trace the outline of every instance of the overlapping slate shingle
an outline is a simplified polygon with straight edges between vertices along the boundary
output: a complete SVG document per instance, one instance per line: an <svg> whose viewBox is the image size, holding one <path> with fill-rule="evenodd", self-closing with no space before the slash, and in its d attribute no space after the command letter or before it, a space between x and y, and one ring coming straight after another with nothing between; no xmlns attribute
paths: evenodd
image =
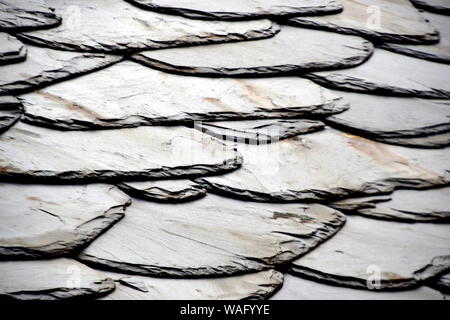
<svg viewBox="0 0 450 320"><path fill-rule="evenodd" d="M194 20L142 10L122 0L110 0L106 2L101 0L47 0L48 4L55 8L57 13L63 17L63 22L59 27L47 30L34 31L21 34L21 38L36 44L59 49L78 51L104 52L119 51L133 51L145 49L154 49L196 44L204 44L221 42L262 38L272 36L278 31L278 27L268 20L260 20L240 22L207 22ZM68 6L74 10L67 10ZM98 26L101 20L101 27Z"/></svg>
<svg viewBox="0 0 450 320"><path fill-rule="evenodd" d="M25 60L27 51L25 47L19 40L12 36L6 33L0 32L0 65L18 62Z"/></svg>
<svg viewBox="0 0 450 320"><path fill-rule="evenodd" d="M299 136L270 145L237 145L239 152L243 155L244 161L241 169L226 175L197 179L213 191L234 197L257 201L278 201L327 200L355 195L368 195L389 192L398 187L422 188L448 183L450 178L449 169L449 149L434 149L426 150L387 145L356 136L343 133L328 128L315 133Z"/></svg>
<svg viewBox="0 0 450 320"><path fill-rule="evenodd" d="M447 221L450 219L450 187L443 187L434 189L420 190L397 190L392 194L385 196L379 196L345 199L331 204L331 206L343 211L370 217L388 220L432 222Z"/></svg>
<svg viewBox="0 0 450 320"><path fill-rule="evenodd" d="M347 218L346 226L330 241L323 244L313 251L291 263L290 268L292 273L305 277L341 286L346 286L364 289L374 288L384 290L413 288L443 272L450 269L450 235L447 224L427 224L419 223L411 224L371 219L363 217L352 216Z"/></svg>
<svg viewBox="0 0 450 320"><path fill-rule="evenodd" d="M200 120L219 120L303 116L323 116L343 111L348 107L340 101L340 97L317 85L308 80L295 77L271 79L210 79L179 76L157 71L133 62L125 61L102 70L70 81L55 85L21 96L25 110L24 118L27 122L65 129L80 129L130 127L145 125L188 123Z"/></svg>
<svg viewBox="0 0 450 320"><path fill-rule="evenodd" d="M206 195L207 191L204 187L190 180L180 179L175 180L159 180L135 182L122 182L117 185L121 190L130 195L141 199L159 202L183 202L196 200Z"/></svg>
<svg viewBox="0 0 450 320"><path fill-rule="evenodd" d="M0 80L0 95L13 94L31 91L39 87L63 80L85 73L93 71L122 60L122 56L99 54L67 52L31 46L27 46L27 57L24 62L0 66L0 72L2 76Z"/></svg>
<svg viewBox="0 0 450 320"><path fill-rule="evenodd" d="M198 1L190 0L159 0L155 1L149 0L127 0L141 8L159 12L180 15L190 18L221 20L227 20L250 19L265 17L276 17L309 14L330 14L338 12L342 10L342 5L336 0L276 0L236 0L221 2L210 0L202 0Z"/></svg>
<svg viewBox="0 0 450 320"><path fill-rule="evenodd" d="M46 182L83 180L98 181L114 179L161 178L203 175L224 172L238 168L242 160L240 155L214 138L203 135L196 130L182 127L143 127L128 129L93 131L78 131L66 132L31 126L20 122L0 136L0 178L12 180L19 179Z"/></svg>
<svg viewBox="0 0 450 320"><path fill-rule="evenodd" d="M52 260L14 261L0 261L0 297L9 299L28 300L55 300L82 297L96 297L104 295L114 290L115 286L114 281L110 278L72 259L61 258Z"/></svg>
<svg viewBox="0 0 450 320"><path fill-rule="evenodd" d="M374 94L387 95L411 96L414 97L448 99L450 98L450 83L447 79L450 72L450 66L446 64L437 63L395 53L381 49L376 49L372 57L365 63L356 67L343 70L315 72L305 75L310 79L325 86L340 89Z"/></svg>
<svg viewBox="0 0 450 320"><path fill-rule="evenodd" d="M20 101L16 97L10 96L0 96L0 133L4 132L11 127L14 123L18 121L22 114L22 105Z"/></svg>
<svg viewBox="0 0 450 320"><path fill-rule="evenodd" d="M298 17L290 19L288 23L295 25L320 29L347 34L363 36L378 41L382 41L406 43L429 43L438 41L439 35L436 29L421 16L408 0L341 0L345 9L339 14L320 17Z"/></svg>
<svg viewBox="0 0 450 320"><path fill-rule="evenodd" d="M278 34L271 38L257 41L252 41L184 48L174 48L166 50L144 51L133 56L134 59L146 65L166 71L170 71L185 74L224 76L276 75L288 73L340 68L354 66L363 62L371 55L373 48L371 43L359 37L343 35L321 31L284 26Z"/></svg>
<svg viewBox="0 0 450 320"><path fill-rule="evenodd" d="M61 23L61 19L48 4L48 1L36 0L0 0L0 31L15 31L30 30L53 27L58 25Z"/></svg>
<svg viewBox="0 0 450 320"><path fill-rule="evenodd" d="M449 17L438 14L423 12L423 16L427 19L439 30L440 36L440 40L438 44L422 45L410 45L391 43L383 43L380 47L385 49L419 58L442 63L450 63L450 21Z"/></svg>
<svg viewBox="0 0 450 320"><path fill-rule="evenodd" d="M114 186L97 184L83 185L46 186L42 185L16 184L2 183L0 187L0 205L2 209L0 213L1 224L0 229L0 256L4 258L18 257L39 258L67 254L81 248L94 239L102 232L123 217L125 208L130 202L129 198Z"/></svg>
<svg viewBox="0 0 450 320"><path fill-rule="evenodd" d="M181 279L159 278L145 276L131 275L109 272L104 273L115 280L116 286L116 290L101 299L108 300L242 300L244 299L261 300L266 298L272 294L283 284L283 274L274 270L266 270L259 272L220 278L190 279Z"/></svg>
<svg viewBox="0 0 450 320"><path fill-rule="evenodd" d="M217 275L229 275L238 273L262 270L287 262L307 252L336 233L344 222L344 215L325 206L297 204L273 205L243 202L211 195L202 199L182 204L163 204L134 199L124 218L80 253L79 258L83 261L125 272L176 277L193 277Z"/></svg>
<svg viewBox="0 0 450 320"><path fill-rule="evenodd" d="M327 118L326 122L332 126L348 132L353 133L379 141L408 146L428 147L432 147L436 146L434 139L436 135L441 135L450 132L450 100L418 99L419 98L375 96L364 94L339 91L332 92L342 96L345 102L349 104L350 108L345 112ZM446 139L441 146L446 146L450 145L450 139Z"/></svg>
<svg viewBox="0 0 450 320"><path fill-rule="evenodd" d="M450 3L446 0L410 0L415 6L424 10L441 14L450 15Z"/></svg>

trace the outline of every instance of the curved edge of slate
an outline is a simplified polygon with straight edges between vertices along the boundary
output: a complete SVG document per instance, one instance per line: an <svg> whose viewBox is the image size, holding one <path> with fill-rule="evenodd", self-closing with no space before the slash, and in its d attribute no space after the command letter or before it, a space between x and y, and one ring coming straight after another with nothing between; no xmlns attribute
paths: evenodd
<svg viewBox="0 0 450 320"><path fill-rule="evenodd" d="M433 12L439 14L446 15L450 15L450 4L448 7L434 6L430 4L428 4L426 0L410 0L413 5L418 8L426 11Z"/></svg>
<svg viewBox="0 0 450 320"><path fill-rule="evenodd" d="M397 53L409 56L416 58L435 62L440 63L450 64L450 55L431 53L424 52L419 50L415 50L411 45L411 47L407 47L400 45L392 43L382 43L377 47Z"/></svg>
<svg viewBox="0 0 450 320"><path fill-rule="evenodd" d="M19 99L15 97L11 96L0 96L0 134L6 131L17 122L20 118L22 114L22 105Z"/></svg>
<svg viewBox="0 0 450 320"><path fill-rule="evenodd" d="M207 190L203 187L199 185L197 186L192 185L182 190L177 191L173 191L165 189L164 188L155 186L148 189L142 190L133 187L125 182L115 184L118 188L130 196L138 198L143 200L147 200L156 202L169 203L178 203L187 202L199 199L207 195Z"/></svg>
<svg viewBox="0 0 450 320"><path fill-rule="evenodd" d="M61 25L62 21L62 17L54 13L54 9L50 8L48 12L40 11L27 11L22 8L12 8L12 12L15 14L20 14L21 11L27 14L38 16L45 19L47 23L41 23L37 25L33 25L17 26L12 23L11 24L0 27L0 31L9 32L21 32L39 30L46 29L50 29Z"/></svg>
<svg viewBox="0 0 450 320"><path fill-rule="evenodd" d="M210 20L215 20L234 21L267 18L283 18L300 15L323 15L339 13L343 10L342 4L334 0L330 0L326 6L322 7L313 6L309 8L299 8L284 6L277 6L269 8L267 13L235 12L209 12L186 8L161 6L153 3L143 3L142 1L128 0L124 0L139 8L165 14L178 15L193 19Z"/></svg>
<svg viewBox="0 0 450 320"><path fill-rule="evenodd" d="M110 208L101 215L80 225L76 229L78 233L70 234L76 236L71 239L65 240L56 240L53 242L38 247L30 248L23 246L17 246L13 247L9 246L0 246L0 259L11 258L31 259L40 258L51 258L69 254L82 248L94 240L103 233L124 217L126 208L132 203L130 198L126 203Z"/></svg>
<svg viewBox="0 0 450 320"><path fill-rule="evenodd" d="M18 50L17 52L8 52L4 54L0 53L0 65L3 65L15 63L22 62L26 60L27 53L27 49L23 44L23 43L16 38L8 34L7 36L9 40L17 44Z"/></svg>
<svg viewBox="0 0 450 320"><path fill-rule="evenodd" d="M308 28L344 34L349 35L360 36L370 40L376 43L385 41L389 42L407 44L434 44L438 43L440 38L439 33L436 29L434 33L423 35L403 35L360 29L356 29L348 27L345 27L333 24L325 24L318 22L303 19L300 17L294 18L285 21L284 23L292 26Z"/></svg>
<svg viewBox="0 0 450 320"><path fill-rule="evenodd" d="M372 56L374 49L373 43L365 40L363 49L361 50L365 54L342 59L338 62L320 63L313 62L300 65L302 66L289 64L285 65L264 66L244 68L219 68L207 67L179 66L158 60L149 58L139 53L132 55L130 59L145 66L162 71L176 74L197 76L220 77L268 77L278 75L295 75L309 72L322 71L355 67L362 64Z"/></svg>
<svg viewBox="0 0 450 320"><path fill-rule="evenodd" d="M380 288L376 291L387 291L406 290L415 288L425 284L429 280L449 270L450 268L450 256L439 256L432 259L429 264L422 269L415 272L412 278L396 279L395 276L390 279L380 279ZM367 285L367 279L330 274L302 266L295 265L291 263L288 267L288 272L295 276L327 284L345 287L370 290Z"/></svg>

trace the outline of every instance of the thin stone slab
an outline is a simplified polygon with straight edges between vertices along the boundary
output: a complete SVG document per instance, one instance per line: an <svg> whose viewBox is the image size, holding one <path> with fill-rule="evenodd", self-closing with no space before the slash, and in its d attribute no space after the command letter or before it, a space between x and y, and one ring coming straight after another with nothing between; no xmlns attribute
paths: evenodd
<svg viewBox="0 0 450 320"><path fill-rule="evenodd" d="M0 66L0 95L13 94L30 91L49 84L66 79L105 67L121 60L121 56L98 54L92 54L67 52L31 46L27 46L27 58L24 62Z"/></svg>
<svg viewBox="0 0 450 320"><path fill-rule="evenodd" d="M72 259L61 258L49 260L17 261L0 261L0 298L8 299L27 300L55 300L85 297L98 297L106 294L114 290L115 286L114 282L111 278L92 269Z"/></svg>
<svg viewBox="0 0 450 320"><path fill-rule="evenodd" d="M59 27L48 30L40 30L21 34L21 38L36 44L63 50L96 52L129 51L164 48L198 44L206 44L230 41L257 39L273 36L280 28L268 20L259 20L239 22L199 21L142 10L122 0L110 0L106 2L102 0L47 0L48 4L55 8L57 13L63 17L63 22ZM71 7L75 10L67 10ZM101 20L101 28L98 27Z"/></svg>
<svg viewBox="0 0 450 320"><path fill-rule="evenodd" d="M19 120L22 114L22 105L20 101L16 97L10 96L0 96L0 133L1 133L7 130L15 123Z"/></svg>
<svg viewBox="0 0 450 320"><path fill-rule="evenodd" d="M56 182L80 180L98 181L113 180L169 178L223 173L240 167L241 157L232 147L226 146L216 139L202 134L196 130L183 127L143 127L128 129L93 131L75 131L67 132L32 126L19 122L0 136L0 179L48 182Z"/></svg>
<svg viewBox="0 0 450 320"><path fill-rule="evenodd" d="M68 130L104 128L133 127L141 125L175 124L206 120L214 121L255 118L260 119L277 117L322 116L341 112L348 107L340 101L340 97L306 79L291 77L268 79L209 79L168 74L128 61L124 61L110 67L82 77L61 83L21 96L25 108L24 121L34 124Z"/></svg>
<svg viewBox="0 0 450 320"><path fill-rule="evenodd" d="M332 0L283 0L259 0L255 1L249 0L236 0L224 2L220 2L211 0L205 0L199 1L195 0L159 0L155 1L151 0L127 0L132 3L141 8L169 14L181 15L186 17L195 19L228 20L253 19L258 18L269 17L273 18L309 14L330 14L342 11L342 6L338 1Z"/></svg>
<svg viewBox="0 0 450 320"><path fill-rule="evenodd" d="M342 211L365 216L387 220L394 220L416 222L414 221L427 222L435 222L446 221L450 219L450 187L439 188L424 190L406 190L408 189L397 190L389 196L380 196L345 199L329 205Z"/></svg>
<svg viewBox="0 0 450 320"><path fill-rule="evenodd" d="M415 287L443 272L450 269L450 234L448 230L448 225L420 223L408 224L390 221L384 221L355 216L347 218L346 226L330 241L323 244L313 251L291 263L289 268L291 273L336 285L365 289L374 288L378 290L403 290Z"/></svg>
<svg viewBox="0 0 450 320"><path fill-rule="evenodd" d="M335 286L301 278L285 273L283 287L270 299L275 300L445 300L444 296L438 291L424 286L410 290L389 292L390 291L366 290Z"/></svg>
<svg viewBox="0 0 450 320"><path fill-rule="evenodd" d="M341 130L359 135L383 142L396 142L401 145L404 140L422 138L423 141L431 140L433 135L448 133L450 130L450 100L440 100L424 99L404 97L395 97L377 96L339 91L334 92L335 93L341 95L343 99L350 107L347 111L327 118L326 123ZM414 143L406 141L406 146L412 146ZM449 139L446 144L450 143Z"/></svg>
<svg viewBox="0 0 450 320"><path fill-rule="evenodd" d="M273 119L268 120L253 120L233 121L211 122L202 122L196 123L196 128L203 132L228 142L249 143L268 143L275 142L296 136L322 130L325 126L322 121L299 119L294 119L290 120L282 119Z"/></svg>
<svg viewBox="0 0 450 320"><path fill-rule="evenodd" d="M6 33L0 32L0 65L21 62L25 60L27 51L24 45L19 40L12 36Z"/></svg>
<svg viewBox="0 0 450 320"><path fill-rule="evenodd" d="M234 76L275 75L290 73L341 68L355 66L365 61L371 54L374 46L369 42L359 37L341 35L323 31L303 29L288 26L284 26L276 36L264 40L185 48L175 48L166 50L146 51L133 55L134 59L148 66L167 71L191 75Z"/></svg>
<svg viewBox="0 0 450 320"><path fill-rule="evenodd" d="M265 299L274 293L283 283L283 274L272 269L259 272L228 277L197 279L181 279L159 278L145 276L131 275L109 272L103 272L116 281L116 288L113 292L100 299L107 300L261 300Z"/></svg>
<svg viewBox="0 0 450 320"><path fill-rule="evenodd" d="M179 179L181 180L159 180L135 182L123 182L116 185L126 193L132 196L146 200L160 202L183 202L192 201L204 197L208 191L204 187L190 180Z"/></svg>
<svg viewBox="0 0 450 320"><path fill-rule="evenodd" d="M124 218L80 253L80 260L127 273L176 277L190 277L228 275L239 273L264 270L291 260L307 252L336 233L344 223L345 217L339 212L321 205L289 204L270 204L248 203L212 195L209 195L199 200L181 204L163 204L134 199Z"/></svg>
<svg viewBox="0 0 450 320"><path fill-rule="evenodd" d="M314 17L296 17L291 19L286 23L302 27L307 27L327 30L346 34L363 36L372 40L379 41L420 44L421 43L431 43L439 41L439 33L418 11L408 0L341 0L344 6L343 12L339 14L326 16Z"/></svg>
<svg viewBox="0 0 450 320"><path fill-rule="evenodd" d="M450 17L426 12L423 12L424 17L430 21L439 31L440 35L440 39L439 43L430 45L411 45L388 43L384 43L379 47L389 50L422 59L443 63L450 64Z"/></svg>
<svg viewBox="0 0 450 320"><path fill-rule="evenodd" d="M0 257L40 258L68 254L80 249L93 240L100 234L123 217L126 206L130 203L130 199L115 186L96 184L71 186L67 185L55 186L1 183L0 188L0 216L2 223L0 227Z"/></svg>
<svg viewBox="0 0 450 320"><path fill-rule="evenodd" d="M450 149L422 150L388 145L326 128L325 130L266 145L237 145L239 152L243 155L244 161L241 169L226 175L199 179L196 180L208 187L211 191L233 197L256 201L277 201L282 202L310 200L315 201L331 200L359 195L373 195L390 192L399 187L420 188L436 186L448 183L450 178L449 167Z"/></svg>
<svg viewBox="0 0 450 320"><path fill-rule="evenodd" d="M357 67L343 70L315 72L304 75L308 78L327 87L339 89L373 94L416 97L423 98L450 99L450 82L447 80L450 73L450 66L446 64L437 63L407 56L380 49L375 49L373 56L365 63Z"/></svg>
<svg viewBox="0 0 450 320"><path fill-rule="evenodd" d="M419 8L427 11L434 12L439 14L450 15L450 3L446 0L410 0L415 6Z"/></svg>
<svg viewBox="0 0 450 320"><path fill-rule="evenodd" d="M400 138L395 137L393 138L383 138L383 142L392 144L405 146L409 147L430 148L441 148L450 146L450 133L440 133L427 136L420 137Z"/></svg>
<svg viewBox="0 0 450 320"><path fill-rule="evenodd" d="M9 31L7 32L39 29L55 27L61 23L61 17L55 14L53 9L48 6L48 1L36 0L0 0L0 31Z"/></svg>

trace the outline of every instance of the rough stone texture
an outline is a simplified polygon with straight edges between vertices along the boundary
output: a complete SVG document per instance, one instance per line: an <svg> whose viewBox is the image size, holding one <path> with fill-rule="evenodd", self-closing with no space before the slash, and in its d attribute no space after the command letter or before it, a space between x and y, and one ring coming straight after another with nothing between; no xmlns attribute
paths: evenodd
<svg viewBox="0 0 450 320"><path fill-rule="evenodd" d="M437 62L450 64L450 21L449 17L438 14L424 12L422 13L439 31L440 35L440 39L439 43L430 45L410 45L389 43L385 43L380 46L385 49L419 58Z"/></svg>
<svg viewBox="0 0 450 320"><path fill-rule="evenodd" d="M39 258L67 254L79 249L93 240L101 233L124 216L125 207L130 203L130 199L115 186L94 184L88 185L62 186L24 185L4 183L0 185L0 216L2 223L0 227L0 257Z"/></svg>
<svg viewBox="0 0 450 320"><path fill-rule="evenodd" d="M444 296L436 290L424 286L410 290L389 292L390 291L371 291L352 288L340 287L300 278L289 274L285 274L283 286L271 299L276 300L445 300Z"/></svg>
<svg viewBox="0 0 450 320"><path fill-rule="evenodd" d="M0 31L17 31L30 30L53 27L59 25L61 22L61 18L55 14L53 9L46 5L48 1L36 0L0 0Z"/></svg>
<svg viewBox="0 0 450 320"><path fill-rule="evenodd" d="M450 3L446 0L410 0L415 6L421 9L432 12L437 12L435 13L441 14L450 15Z"/></svg>
<svg viewBox="0 0 450 320"><path fill-rule="evenodd" d="M121 60L123 57L112 55L74 53L36 47L28 46L27 58L24 62L0 66L0 95L20 93L34 90L36 88L92 71L112 64Z"/></svg>
<svg viewBox="0 0 450 320"><path fill-rule="evenodd" d="M423 18L419 12L412 5L408 0L341 0L344 6L343 12L339 14L319 17L298 17L290 19L287 23L300 26L315 28L347 34L363 36L376 41L383 41L405 43L428 43L437 42L439 38L439 34L435 28Z"/></svg>
<svg viewBox="0 0 450 320"><path fill-rule="evenodd" d="M230 143L236 142L241 143L268 143L275 142L299 135L318 131L323 129L324 125L321 121L293 119L294 120L276 119L271 120L256 120L209 122L200 122L195 124L197 129L210 135L226 141Z"/></svg>
<svg viewBox="0 0 450 320"><path fill-rule="evenodd" d="M194 182L189 180L156 180L154 181L132 182L122 182L117 185L121 190L130 195L141 199L159 202L183 202L192 201L204 197L208 191L205 188Z"/></svg>
<svg viewBox="0 0 450 320"><path fill-rule="evenodd" d="M383 142L389 142L401 145L422 147L427 145L434 146L436 135L440 135L441 141L447 135L447 141L443 141L445 146L450 144L450 104L450 100L435 100L404 97L394 97L376 96L364 94L337 91L332 93L334 93L342 96L344 102L350 105L350 108L345 112L330 117L326 119L326 123L335 128Z"/></svg>
<svg viewBox="0 0 450 320"><path fill-rule="evenodd" d="M340 97L317 85L310 81L296 77L291 77L268 79L210 79L173 75L151 69L133 62L124 61L100 71L21 96L25 109L24 120L31 123L49 127L74 130L81 129L127 127L146 125L189 123L202 120L228 120L233 119L311 116L323 116L344 111L348 107L340 102Z"/></svg>
<svg viewBox="0 0 450 320"><path fill-rule="evenodd" d="M243 155L244 161L241 169L223 176L211 177L196 180L214 192L254 201L289 201L310 200L319 201L336 199L356 195L371 195L389 192L396 187L423 188L448 183L450 178L449 165L450 149L424 150L387 145L327 128L325 130L266 145L237 145L239 152Z"/></svg>
<svg viewBox="0 0 450 320"><path fill-rule="evenodd" d="M9 129L14 123L18 121L21 116L22 112L22 105L20 101L16 97L10 96L0 96L0 133L1 133Z"/></svg>
<svg viewBox="0 0 450 320"><path fill-rule="evenodd" d="M110 292L115 288L114 281L106 276L74 260L62 258L50 260L22 261L0 261L0 298L8 299L29 300L54 300L84 297L94 297L101 296Z"/></svg>
<svg viewBox="0 0 450 320"><path fill-rule="evenodd" d="M256 0L235 0L222 2L211 0L179 0L175 1L171 0L126 0L139 7L159 12L180 15L190 18L198 19L227 20L252 19L266 17L271 17L275 18L280 17L309 14L330 14L342 11L342 6L338 1L332 0Z"/></svg>
<svg viewBox="0 0 450 320"><path fill-rule="evenodd" d="M131 275L109 272L104 273L116 281L116 290L101 299L108 300L262 300L267 298L283 284L283 274L274 270L267 270L259 272L228 277L197 279L181 279L159 278L144 276Z"/></svg>
<svg viewBox="0 0 450 320"><path fill-rule="evenodd" d="M20 62L25 60L27 51L25 47L19 40L12 36L6 33L0 32L0 65L12 63Z"/></svg>
<svg viewBox="0 0 450 320"><path fill-rule="evenodd" d="M204 175L224 172L235 169L240 166L241 156L231 147L226 146L216 139L202 134L196 130L182 127L143 127L128 129L93 131L76 131L66 132L37 127L19 122L0 136L0 178L13 180L22 179L44 182L84 180L92 181L161 178Z"/></svg>
<svg viewBox="0 0 450 320"><path fill-rule="evenodd" d="M331 69L355 66L365 61L371 54L374 46L369 42L359 37L347 36L321 31L284 26L278 34L271 38L262 40L213 45L142 52L133 56L134 59L144 64L158 69L190 75L237 76L275 75L289 73Z"/></svg>
<svg viewBox="0 0 450 320"><path fill-rule="evenodd" d="M345 199L329 205L342 211L365 216L388 220L432 222L445 221L450 220L450 187L444 187L435 189L423 190L398 190L387 196L380 196Z"/></svg>
<svg viewBox="0 0 450 320"><path fill-rule="evenodd" d="M63 17L63 23L55 29L34 31L21 34L21 38L33 43L59 49L75 51L103 52L120 51L134 51L146 49L156 49L186 45L203 44L231 41L255 39L273 36L280 29L268 20L260 20L240 22L199 21L142 10L122 0L111 0L107 1L99 0L47 0L48 4L56 8L56 12ZM99 21L103 23L99 29ZM77 10L67 10L71 7Z"/></svg>
<svg viewBox="0 0 450 320"><path fill-rule="evenodd" d="M378 278L378 290L402 290L415 287L443 272L450 269L450 235L447 224L428 224L422 223L408 224L390 221L384 221L355 216L348 217L344 228L330 241L323 244L315 250L300 258L290 264L290 272L305 277L337 285L368 289L371 285L376 287Z"/></svg>
<svg viewBox="0 0 450 320"><path fill-rule="evenodd" d="M249 203L210 195L199 200L182 204L164 204L135 200L127 210L127 216L88 246L79 256L81 260L117 270L148 275L179 277L191 277L234 274L244 272L263 270L291 260L307 252L330 237L339 230L345 219L342 214L322 205L288 204L286 205Z"/></svg>
<svg viewBox="0 0 450 320"><path fill-rule="evenodd" d="M450 273L447 273L439 277L433 281L434 282L432 286L437 289L446 294L449 294L450 292Z"/></svg>
<svg viewBox="0 0 450 320"><path fill-rule="evenodd" d="M357 67L343 70L315 72L305 75L307 77L322 85L343 90L348 90L373 94L407 96L427 98L450 99L450 83L447 79L450 72L450 66L446 64L437 63L407 56L380 49L375 49L373 56L365 63Z"/></svg>

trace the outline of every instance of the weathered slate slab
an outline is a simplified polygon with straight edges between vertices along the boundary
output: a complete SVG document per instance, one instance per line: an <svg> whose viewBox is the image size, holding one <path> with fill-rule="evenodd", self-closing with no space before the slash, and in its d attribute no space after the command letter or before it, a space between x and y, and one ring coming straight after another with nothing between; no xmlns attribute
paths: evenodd
<svg viewBox="0 0 450 320"><path fill-rule="evenodd" d="M296 137L267 145L237 145L239 152L243 155L244 161L241 169L222 176L197 179L212 191L234 197L257 201L290 201L309 200L320 201L359 195L370 195L390 192L397 187L422 188L449 183L449 161L450 149L422 150L388 145L336 131L330 128L318 132Z"/></svg>
<svg viewBox="0 0 450 320"><path fill-rule="evenodd" d="M450 15L450 3L446 0L411 0L412 3L417 7L424 10L437 13L440 14Z"/></svg>
<svg viewBox="0 0 450 320"><path fill-rule="evenodd" d="M235 142L242 143L268 143L275 142L296 136L322 130L325 126L321 121L301 119L294 119L290 120L280 119L268 120L251 120L233 121L211 122L200 122L195 124L195 127L205 133L231 143Z"/></svg>
<svg viewBox="0 0 450 320"><path fill-rule="evenodd" d="M290 272L305 277L326 282L337 285L366 289L373 287L384 290L395 289L402 290L414 287L450 268L450 235L447 224L430 224L422 223L408 224L390 221L384 221L355 216L347 218L346 226L330 241L323 244L315 250L300 258L290 264Z"/></svg>
<svg viewBox="0 0 450 320"><path fill-rule="evenodd" d="M262 300L267 298L283 284L283 274L272 269L253 273L228 277L195 279L176 279L131 275L109 272L103 272L116 281L116 289L107 296L100 298L106 300L244 300Z"/></svg>
<svg viewBox="0 0 450 320"><path fill-rule="evenodd" d="M130 203L130 199L122 192L114 186L98 184L68 186L70 185L54 186L1 183L0 188L0 205L2 209L0 215L2 223L0 227L0 257L40 258L68 254L82 247L92 241L101 233L124 216L125 207Z"/></svg>
<svg viewBox="0 0 450 320"><path fill-rule="evenodd" d="M59 27L48 30L42 30L24 33L21 37L33 43L53 48L75 51L104 52L121 51L134 51L146 49L155 49L188 45L213 43L264 38L272 36L279 30L278 26L267 20L258 20L241 22L199 21L142 10L122 0L110 0L106 2L102 0L47 0L48 4L55 8L56 12L63 17L63 22ZM77 11L66 9L70 6L75 7ZM103 23L99 29L99 21Z"/></svg>
<svg viewBox="0 0 450 320"><path fill-rule="evenodd" d="M37 127L19 122L0 136L0 178L12 180L23 179L43 182L58 181L89 180L93 181L159 178L194 176L226 172L240 167L241 157L232 147L226 146L216 139L202 134L196 130L183 127L143 127L128 129L93 131L76 131L66 132Z"/></svg>
<svg viewBox="0 0 450 320"><path fill-rule="evenodd" d="M450 292L450 273L447 273L443 275L438 277L435 281L434 279L432 286L437 289L446 294L449 294Z"/></svg>
<svg viewBox="0 0 450 320"><path fill-rule="evenodd" d="M434 222L450 220L450 187L444 187L435 189L421 190L397 190L390 195L380 197L376 196L372 197L355 198L345 199L329 205L342 211L360 215L388 220Z"/></svg>
<svg viewBox="0 0 450 320"><path fill-rule="evenodd" d="M423 59L443 63L450 63L450 21L449 17L438 14L423 12L423 16L431 22L439 31L440 35L440 39L439 43L430 45L410 45L390 43L384 43L380 45L381 48ZM449 3L449 9L450 7L450 1Z"/></svg>
<svg viewBox="0 0 450 320"><path fill-rule="evenodd" d="M24 45L19 40L12 36L6 33L0 32L0 65L18 62L25 61L27 51Z"/></svg>
<svg viewBox="0 0 450 320"><path fill-rule="evenodd" d="M253 118L260 119L277 117L322 116L341 112L348 107L340 101L340 97L306 79L291 77L268 79L209 79L174 75L154 70L131 61L124 61L105 69L76 79L61 83L21 96L25 110L24 120L34 124L72 130L81 129L131 127L142 125L175 124L204 120L214 121Z"/></svg>
<svg viewBox="0 0 450 320"><path fill-rule="evenodd" d="M0 297L8 299L29 300L52 300L67 299L81 297L96 297L104 295L114 290L115 286L114 281L105 275L98 272L72 259L61 258L50 260L20 261L0 261Z"/></svg>
<svg viewBox="0 0 450 320"><path fill-rule="evenodd" d="M423 99L404 97L395 97L377 96L339 91L334 92L335 93L341 95L343 99L350 107L347 111L330 117L326 119L326 123L341 130L359 135L383 142L392 142L401 145L413 146L417 139L424 141L417 146L423 146L424 142L434 139L433 135L449 133L450 129L450 100L441 100ZM450 144L450 139L448 139L446 144ZM408 143L408 138L413 138Z"/></svg>
<svg viewBox="0 0 450 320"><path fill-rule="evenodd" d="M288 23L294 25L322 29L346 34L363 36L372 40L405 43L430 43L439 41L439 35L436 29L431 24L427 22L408 0L341 0L344 6L343 12L339 14L319 17L296 17L289 20Z"/></svg>
<svg viewBox="0 0 450 320"><path fill-rule="evenodd" d="M322 205L288 204L283 205L250 203L209 195L199 200L181 204L163 204L133 199L133 203L127 210L127 216L88 246L79 256L81 260L128 273L177 277L191 277L219 275L229 275L238 273L263 270L289 261L310 250L333 235L343 225L345 217L340 213Z"/></svg>
<svg viewBox="0 0 450 320"><path fill-rule="evenodd" d="M332 0L283 0L259 0L255 1L249 0L234 0L225 2L221 2L209 0L196 1L192 0L178 0L174 1L170 0L159 0L155 1L149 0L127 0L139 7L159 12L180 15L190 18L220 20L228 20L251 19L266 17L277 18L277 17L294 16L308 14L329 14L338 12L342 10L342 6L338 1Z"/></svg>
<svg viewBox="0 0 450 320"><path fill-rule="evenodd" d="M383 138L383 142L392 144L412 147L427 148L441 148L450 146L450 133L440 133L422 137L400 138Z"/></svg>
<svg viewBox="0 0 450 320"><path fill-rule="evenodd" d="M53 27L59 25L61 22L61 18L55 14L53 9L47 5L48 1L36 0L0 0L0 30L9 32L14 31L32 30L37 29Z"/></svg>
<svg viewBox="0 0 450 320"><path fill-rule="evenodd" d="M444 300L444 296L439 291L423 286L418 288L402 291L382 291L374 290L372 291L336 286L300 278L289 274L285 274L283 286L271 299L276 300Z"/></svg>
<svg viewBox="0 0 450 320"><path fill-rule="evenodd" d="M27 46L27 58L24 62L8 65L0 66L0 95L13 94L31 91L39 87L46 85L105 67L121 60L121 56L98 54L88 54L67 52L31 46Z"/></svg>
<svg viewBox="0 0 450 320"><path fill-rule="evenodd" d="M204 187L190 180L181 179L179 180L160 180L136 182L123 182L116 185L121 189L121 190L130 195L141 199L159 202L181 202L192 201L204 197L208 191Z"/></svg>
<svg viewBox="0 0 450 320"><path fill-rule="evenodd" d="M170 71L184 74L227 76L277 75L288 73L340 68L355 66L365 61L372 54L373 44L359 37L341 35L323 31L303 29L288 26L284 26L278 34L272 38L260 40L216 45L141 52L133 56L134 59L146 65L166 71Z"/></svg>
<svg viewBox="0 0 450 320"><path fill-rule="evenodd" d="M16 97L10 96L0 96L0 133L1 133L9 129L14 123L18 121L21 116L22 112L22 105L20 101Z"/></svg>
<svg viewBox="0 0 450 320"><path fill-rule="evenodd" d="M427 98L450 99L450 83L447 79L450 72L450 66L446 64L437 63L407 56L380 49L376 49L372 57L365 63L357 67L343 70L317 72L306 74L306 77L313 80L318 83L328 87L373 94L407 96Z"/></svg>

